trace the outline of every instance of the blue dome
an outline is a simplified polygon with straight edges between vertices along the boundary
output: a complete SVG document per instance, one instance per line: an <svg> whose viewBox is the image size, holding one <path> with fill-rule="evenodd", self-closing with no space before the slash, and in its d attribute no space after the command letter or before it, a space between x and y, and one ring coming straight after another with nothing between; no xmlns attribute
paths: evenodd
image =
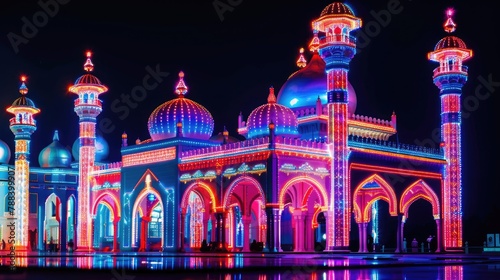
<svg viewBox="0 0 500 280"><path fill-rule="evenodd" d="M56 167L61 168L70 167L71 159L71 152L59 142L58 130L54 132L53 142L43 149L40 153L38 159L40 167L47 168L54 168Z"/></svg>
<svg viewBox="0 0 500 280"><path fill-rule="evenodd" d="M180 79L177 85L176 90L178 98L168 101L157 107L151 114L148 120L148 129L152 140L154 141L177 137L177 124L179 121L182 125L182 135L183 137L207 140L212 136L214 128L214 121L210 112L203 106L194 101L184 97L187 91L187 87L183 80L184 75L181 71L179 75Z"/></svg>
<svg viewBox="0 0 500 280"><path fill-rule="evenodd" d="M322 104L327 104L327 85L326 64L317 52L314 52L310 62L304 67L291 75L281 88L277 98L277 103L284 105L290 108L309 107L315 107L318 96L320 97ZM348 95L349 101L348 110L349 114L355 113L357 102L356 94L351 84L348 82Z"/></svg>
<svg viewBox="0 0 500 280"><path fill-rule="evenodd" d="M98 162L102 161L102 160L106 159L109 153L109 146L107 142L102 135L98 132L97 134L96 132L95 145L95 161ZM77 162L79 159L79 138L77 138L73 144L72 148L72 152L73 156Z"/></svg>
<svg viewBox="0 0 500 280"><path fill-rule="evenodd" d="M4 142L5 141L0 140L0 164L8 164L10 160L11 154L9 146Z"/></svg>
<svg viewBox="0 0 500 280"><path fill-rule="evenodd" d="M290 108L276 103L276 99L273 88L271 88L268 98L268 103L258 107L252 111L247 120L248 139L268 136L269 134L269 125L271 122L275 124L275 135L279 135L287 137L298 137L299 134L298 129L298 120L294 113Z"/></svg>

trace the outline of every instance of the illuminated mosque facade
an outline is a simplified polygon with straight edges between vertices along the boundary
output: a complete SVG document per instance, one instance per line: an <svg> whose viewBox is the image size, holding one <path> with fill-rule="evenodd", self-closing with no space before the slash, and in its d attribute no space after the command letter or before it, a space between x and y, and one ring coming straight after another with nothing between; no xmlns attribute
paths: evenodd
<svg viewBox="0 0 500 280"><path fill-rule="evenodd" d="M436 87L436 98L440 98L441 144L439 150L398 143L394 138L397 130L395 113L388 112L388 120L356 114L356 94L348 79L349 65L356 52L356 40L351 33L363 25L348 5L336 2L327 6L312 24L313 38L310 44L311 57L307 62L302 49L298 62L299 70L292 74L276 94L273 88L262 94L262 104L246 117L242 114L238 117L238 132L246 140L238 140L227 133L214 134L214 119L205 107L188 98L188 87L182 71L175 87L176 97L158 106L148 119L149 139L129 145L126 133L122 134L121 162L105 162L109 147L102 135L96 134L96 121L103 108L99 96L109 89L92 73L94 66L89 52L84 66L85 72L68 90L75 95L74 110L79 118L79 136L73 144L71 151L62 144L56 131L50 144L40 152L36 166L36 155L30 154L30 136L37 131L36 117L41 111L27 95L28 89L23 78L19 96L7 110L11 114L10 127L16 139L13 153L5 142L0 141L0 209L5 212L0 215L0 239L8 240L10 230L7 225L10 218L16 218L16 250L29 249L34 243L37 250L46 250L47 243L52 242L65 251L69 240L74 240L76 250L149 251L198 251L204 240L222 251L249 251L253 240L263 245L265 252L295 251L368 252L372 244L386 244L397 252L404 252L406 238L414 237L405 228L409 210L415 202L424 201L431 210L428 218L432 220L437 252L462 251L461 93L468 76L467 69L462 63L472 56L472 52L459 37L447 34L428 55L428 59L439 63L432 76ZM443 28L450 34L456 29L450 11Z"/></svg>

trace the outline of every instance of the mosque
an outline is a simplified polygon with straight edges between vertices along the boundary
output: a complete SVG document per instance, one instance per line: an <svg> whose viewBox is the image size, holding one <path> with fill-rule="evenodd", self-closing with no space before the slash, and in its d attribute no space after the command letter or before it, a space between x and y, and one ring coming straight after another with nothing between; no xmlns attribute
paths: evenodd
<svg viewBox="0 0 500 280"><path fill-rule="evenodd" d="M429 212L411 212L431 221L436 252L462 252L462 235L461 94L469 72L463 62L472 57L472 52L461 39L452 35L456 26L449 11L444 27L447 33L428 54L428 60L439 63L432 74L442 106L435 116L440 117L441 143L439 150L396 142L397 118L393 112L387 112L388 119L371 118L356 112L357 95L349 82L349 65L356 52L356 39L352 32L362 27L362 21L346 3L334 2L324 8L312 22L312 39L309 45L310 59L302 49L297 64L298 68L275 94L274 87L262 95L262 104L247 115L239 114L237 133L246 139L240 141L228 133L214 134L214 118L204 106L189 98L187 79L197 79L180 73L173 98L158 106L147 120L150 139L129 144L126 133L122 135L121 162L106 162L109 145L94 127L103 107L99 97L109 89L93 74L94 66L89 52L84 65L85 72L68 90L75 95L74 110L79 118L79 136L70 149L59 141L58 131L54 132L52 142L37 155L30 154L30 140L37 127L36 116L44 108L37 108L23 78L19 96L6 111L11 113L10 128L15 137L14 143L0 142L0 210L0 239L15 242L16 250L48 250L50 244L55 250L66 251L71 239L77 251L199 251L206 242L218 251L249 252L255 240L264 252L294 251L369 252L378 243L397 252L405 252L406 238L412 236L405 224L417 217L408 215L413 205L423 202Z"/></svg>

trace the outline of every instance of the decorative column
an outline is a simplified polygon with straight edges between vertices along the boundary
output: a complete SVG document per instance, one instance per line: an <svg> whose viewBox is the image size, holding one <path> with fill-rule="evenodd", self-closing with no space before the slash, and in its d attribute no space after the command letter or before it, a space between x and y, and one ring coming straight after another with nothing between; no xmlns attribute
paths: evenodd
<svg viewBox="0 0 500 280"><path fill-rule="evenodd" d="M348 91L348 77L349 65L356 52L356 42L355 37L351 36L350 32L361 27L361 19L356 17L348 5L336 2L327 6L322 12L320 17L313 22L314 39L311 45L313 50L318 49L321 56L326 63L327 85L328 131L328 143L331 155L330 175L331 183L329 213L328 218L331 222L332 227L327 229L327 251L349 252L350 216L350 192L348 166L349 151L348 146Z"/></svg>
<svg viewBox="0 0 500 280"><path fill-rule="evenodd" d="M119 252L118 241L118 234L119 226L118 228L119 223L119 219L115 217L115 219L113 221L113 229L114 233L113 240L113 252Z"/></svg>
<svg viewBox="0 0 500 280"><path fill-rule="evenodd" d="M242 220L244 228L244 233L243 248L243 252L249 252L250 250L250 230L251 220L251 216L244 215L243 217L242 215Z"/></svg>
<svg viewBox="0 0 500 280"><path fill-rule="evenodd" d="M8 196L7 202L14 201L13 211L8 211L13 220L10 221L15 223L15 246L16 250L27 250L29 247L29 189L30 151L30 144L31 136L36 130L36 122L33 117L40 112L40 109L36 108L34 102L26 96L28 89L25 83L27 77L21 76L21 85L19 89L21 96L14 101L11 106L7 108L7 112L15 115L10 120L10 129L15 137L15 184L14 197Z"/></svg>
<svg viewBox="0 0 500 280"><path fill-rule="evenodd" d="M107 87L101 84L98 78L91 74L94 68L91 58L91 52L87 52L87 58L83 68L87 73L78 78L75 82L69 89L69 91L78 95L78 99L74 102L75 107L74 110L79 118L79 172L77 224L77 250L87 251L92 250L92 231L93 229L90 216L91 189L90 178L90 174L94 167L95 155L95 131L96 119L102 110L102 104L99 99L99 95L107 91Z"/></svg>
<svg viewBox="0 0 500 280"><path fill-rule="evenodd" d="M459 38L455 36L446 36L437 43L433 51L428 54L428 60L439 62L439 66L434 70L433 77L434 84L440 89L441 109L441 146L444 152L444 156L447 162L444 167L443 171L442 200L442 209L444 240L444 250L450 252L463 252L462 243L462 218L462 161L461 122L462 118L461 113L461 101L462 89L468 78L468 68L462 64L473 56L472 50L467 48L465 43ZM456 26L452 19L453 9L446 10L447 15L447 19L444 25L445 32L451 33L455 31Z"/></svg>

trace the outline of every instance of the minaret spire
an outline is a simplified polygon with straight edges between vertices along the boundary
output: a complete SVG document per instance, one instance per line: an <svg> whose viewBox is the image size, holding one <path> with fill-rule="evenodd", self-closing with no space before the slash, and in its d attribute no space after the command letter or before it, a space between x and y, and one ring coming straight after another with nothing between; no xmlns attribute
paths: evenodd
<svg viewBox="0 0 500 280"><path fill-rule="evenodd" d="M455 31L456 29L456 25L453 20L452 17L454 13L454 9L452 8L450 8L446 10L447 19L444 24L444 30L449 33L451 33Z"/></svg>
<svg viewBox="0 0 500 280"><path fill-rule="evenodd" d="M300 55L298 60L297 61L297 66L301 68L304 68L307 64L307 62L303 54L304 52L304 48L300 48L299 53L300 51Z"/></svg>
<svg viewBox="0 0 500 280"><path fill-rule="evenodd" d="M175 92L175 93L179 95L180 99L181 98L187 93L188 89L188 88L185 83L183 77L184 79L184 73L185 72L181 71L179 73L179 80L176 87Z"/></svg>
<svg viewBox="0 0 500 280"><path fill-rule="evenodd" d="M94 68L94 66L91 60L92 53L91 51L87 51L86 53L86 57L87 57L86 61L84 65L84 70L87 72L92 72Z"/></svg>

